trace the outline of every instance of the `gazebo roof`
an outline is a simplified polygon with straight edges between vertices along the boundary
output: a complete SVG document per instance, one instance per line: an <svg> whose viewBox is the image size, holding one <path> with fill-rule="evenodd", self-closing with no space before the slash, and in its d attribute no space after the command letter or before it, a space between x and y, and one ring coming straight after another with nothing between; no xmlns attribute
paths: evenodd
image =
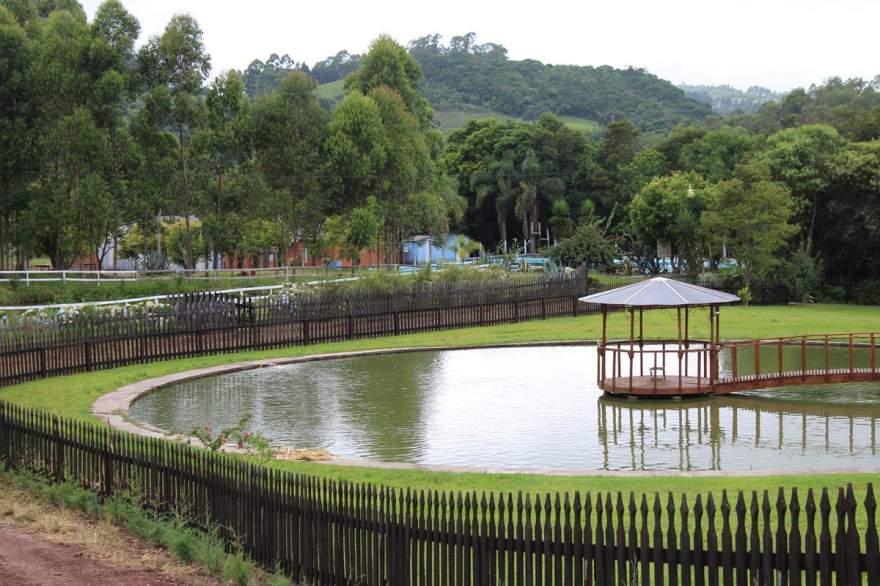
<svg viewBox="0 0 880 586"><path fill-rule="evenodd" d="M651 308L700 306L733 303L741 300L738 296L707 288L662 277L656 277L647 280L580 298L580 302L610 306Z"/></svg>

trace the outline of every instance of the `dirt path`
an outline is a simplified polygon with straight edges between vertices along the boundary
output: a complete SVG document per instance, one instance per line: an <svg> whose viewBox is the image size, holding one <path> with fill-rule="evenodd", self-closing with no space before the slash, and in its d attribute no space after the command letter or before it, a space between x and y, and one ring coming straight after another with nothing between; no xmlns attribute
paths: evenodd
<svg viewBox="0 0 880 586"><path fill-rule="evenodd" d="M91 586L101 584L108 584L132 586L172 586L210 583L200 577L171 576L157 569L143 570L115 567L88 558L81 547L46 541L20 527L9 525L0 525L0 586Z"/></svg>

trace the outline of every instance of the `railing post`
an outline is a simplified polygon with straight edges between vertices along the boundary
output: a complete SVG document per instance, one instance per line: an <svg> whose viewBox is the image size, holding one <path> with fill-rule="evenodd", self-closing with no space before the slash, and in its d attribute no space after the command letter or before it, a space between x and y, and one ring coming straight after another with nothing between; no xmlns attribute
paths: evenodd
<svg viewBox="0 0 880 586"><path fill-rule="evenodd" d="M875 334L871 334L870 338L871 344L871 352L870 365L872 377L876 378L876 368L877 364L876 355L876 339Z"/></svg>
<svg viewBox="0 0 880 586"><path fill-rule="evenodd" d="M830 377L830 371L829 348L829 336L825 334L824 339L824 373L826 378Z"/></svg>
<svg viewBox="0 0 880 586"><path fill-rule="evenodd" d="M44 378L48 377L48 366L47 353L48 351L46 347L42 347L40 350L40 364L41 376Z"/></svg>
<svg viewBox="0 0 880 586"><path fill-rule="evenodd" d="M758 381L760 378L761 369L760 350L760 341L756 339L754 346L754 371L755 381Z"/></svg>
<svg viewBox="0 0 880 586"><path fill-rule="evenodd" d="M542 296L541 301L542 320L546 319L546 298Z"/></svg>
<svg viewBox="0 0 880 586"><path fill-rule="evenodd" d="M112 446L113 442L112 438L113 434L112 430L107 430L104 432L105 444L102 456L103 456L103 461L102 463L104 480L103 489L103 493L105 497L110 497L113 493L113 477L112 454Z"/></svg>
<svg viewBox="0 0 880 586"><path fill-rule="evenodd" d="M5 470L11 469L12 466L11 461L10 435L7 428L6 417L6 405L0 400L0 460L2 460L2 469Z"/></svg>
<svg viewBox="0 0 880 586"><path fill-rule="evenodd" d="M854 374L853 339L853 334L849 334L848 339L848 365L849 375L851 378Z"/></svg>
<svg viewBox="0 0 880 586"><path fill-rule="evenodd" d="M396 310L393 314L393 320L394 334L399 336L400 332L400 312Z"/></svg>
<svg viewBox="0 0 880 586"><path fill-rule="evenodd" d="M572 317L577 317L577 301L578 299L576 295L572 297Z"/></svg>
<svg viewBox="0 0 880 586"><path fill-rule="evenodd" d="M736 386L737 380L737 346L735 342L731 347L731 352L732 374L732 378L734 386Z"/></svg>
<svg viewBox="0 0 880 586"><path fill-rule="evenodd" d="M304 344L309 344L310 340L310 333L309 320L305 318L302 322L302 338Z"/></svg>
<svg viewBox="0 0 880 586"><path fill-rule="evenodd" d="M780 383L782 382L784 377L783 354L783 342L780 340L777 345L777 363L778 376Z"/></svg>
<svg viewBox="0 0 880 586"><path fill-rule="evenodd" d="M62 440L59 427L60 427L58 416L53 416L53 440L54 444L53 465L54 478L56 482L64 482L64 452Z"/></svg>
<svg viewBox="0 0 880 586"><path fill-rule="evenodd" d="M801 369L802 374L801 376L803 382L806 378L807 365L806 344L806 337L801 339Z"/></svg>
<svg viewBox="0 0 880 586"><path fill-rule="evenodd" d="M347 336L349 340L354 339L354 322L353 317L351 313L347 314Z"/></svg>
<svg viewBox="0 0 880 586"><path fill-rule="evenodd" d="M93 369L92 342L89 339L84 342L84 359L86 372L91 372Z"/></svg>

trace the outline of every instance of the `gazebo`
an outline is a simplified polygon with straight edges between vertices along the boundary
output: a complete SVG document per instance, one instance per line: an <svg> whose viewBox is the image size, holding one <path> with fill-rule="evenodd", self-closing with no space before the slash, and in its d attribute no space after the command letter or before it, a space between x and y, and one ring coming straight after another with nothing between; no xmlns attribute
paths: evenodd
<svg viewBox="0 0 880 586"><path fill-rule="evenodd" d="M580 298L581 302L600 305L602 317L601 338L598 345L597 383L606 393L631 397L678 397L711 394L718 377L720 305L741 301L738 296L662 277L657 277L629 285ZM643 313L645 309L676 309L678 332L676 340L645 340ZM609 308L618 308L630 313L630 335L628 340L607 340L607 320ZM709 326L709 340L691 339L689 333L690 309L699 307L708 308Z"/></svg>

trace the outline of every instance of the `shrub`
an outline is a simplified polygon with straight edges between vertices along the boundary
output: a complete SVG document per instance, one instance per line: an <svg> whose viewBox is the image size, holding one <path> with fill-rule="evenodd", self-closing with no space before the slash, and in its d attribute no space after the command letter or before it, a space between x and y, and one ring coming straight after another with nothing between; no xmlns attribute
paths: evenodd
<svg viewBox="0 0 880 586"><path fill-rule="evenodd" d="M231 583L237 586L246 586L251 582L251 578L253 574L253 563L246 559L240 548L235 553L227 556L223 562L221 572L221 576L224 582Z"/></svg>
<svg viewBox="0 0 880 586"><path fill-rule="evenodd" d="M872 279L863 282L856 286L854 293L854 299L855 303L865 305L880 305L880 279Z"/></svg>

